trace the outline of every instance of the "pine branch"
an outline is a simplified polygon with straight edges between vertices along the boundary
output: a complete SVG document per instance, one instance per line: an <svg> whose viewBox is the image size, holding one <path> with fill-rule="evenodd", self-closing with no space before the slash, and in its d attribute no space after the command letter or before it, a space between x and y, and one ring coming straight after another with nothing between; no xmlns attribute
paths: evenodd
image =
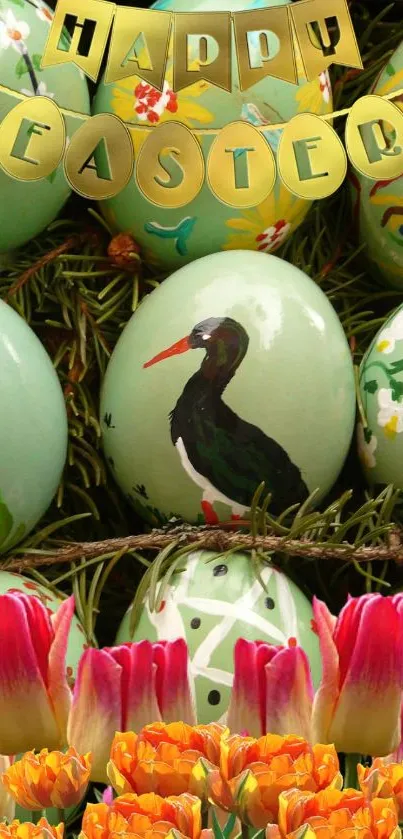
<svg viewBox="0 0 403 839"><path fill-rule="evenodd" d="M135 551L160 551L171 545L191 548L195 551L200 550L208 550L220 553L237 550L248 551L255 550L273 553L283 553L314 559L332 559L362 563L390 560L399 564L403 564L403 535L401 530L392 530L386 544L367 547L355 547L353 543L332 544L328 542L316 543L306 539L294 539L272 535L262 536L236 532L231 533L221 528L191 528L184 526L169 531L155 530L148 534L142 534L91 542L74 542L49 554L33 554L27 553L4 560L3 570L17 571L82 560L100 559L119 553L123 554Z"/></svg>

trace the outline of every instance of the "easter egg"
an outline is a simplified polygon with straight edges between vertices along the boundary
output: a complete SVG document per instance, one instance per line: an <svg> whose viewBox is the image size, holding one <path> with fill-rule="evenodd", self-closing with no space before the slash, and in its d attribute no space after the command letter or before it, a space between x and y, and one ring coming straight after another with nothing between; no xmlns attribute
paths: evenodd
<svg viewBox="0 0 403 839"><path fill-rule="evenodd" d="M159 611L151 611L146 597L145 603L133 635L129 634L131 607L124 617L118 632L116 643L146 639L152 641L185 638L188 645L190 661L190 674L194 684L199 722L206 723L220 719L228 708L233 676L233 648L239 637L279 645L287 645L291 638L301 645L309 657L314 682L317 687L321 673L321 664L318 639L312 628L312 610L310 602L297 586L283 573L266 564L262 567L261 575L266 591L254 574L250 555L239 553L224 557L209 551L199 551L191 554L186 560L185 570L175 574L163 591L163 599Z"/></svg>
<svg viewBox="0 0 403 839"><path fill-rule="evenodd" d="M5 594L9 592L21 592L25 594L38 597L50 614L56 612L63 600L60 596L33 580L29 578L16 573L4 571L0 571L0 594ZM82 626L74 614L69 636L68 647L66 659L66 672L69 684L72 688L77 672L77 668L80 657L88 645L84 630Z"/></svg>
<svg viewBox="0 0 403 839"><path fill-rule="evenodd" d="M371 344L361 363L359 376L361 400L364 417L357 427L358 452L369 484L392 484L403 490L403 306L400 306L388 319Z"/></svg>
<svg viewBox="0 0 403 839"><path fill-rule="evenodd" d="M41 0L6 0L0 7L0 85L27 97L38 96L50 97L60 106L82 113L89 113L89 98L87 84L83 75L73 64L43 68L40 67L54 12ZM38 234L55 219L71 192L70 186L64 176L62 163L49 176L38 180L24 181L16 179L0 167L0 253L20 246ZM0 122L22 100L0 90ZM33 136L26 142L19 132L20 154L34 160L40 147L34 147L39 138ZM66 120L66 134L69 138L81 124L81 120L68 116ZM31 131L31 124L27 120L27 130ZM27 149L23 154L23 145Z"/></svg>
<svg viewBox="0 0 403 839"><path fill-rule="evenodd" d="M253 495L262 481L272 497L270 510L276 514L304 500L318 488L317 501L329 492L343 465L353 431L355 411L354 377L350 351L338 317L323 291L301 271L278 257L256 252L232 251L206 256L176 271L143 301L121 335L108 366L102 390L101 409L104 448L115 478L138 512L155 525L175 516L193 523L243 517L249 509Z"/></svg>
<svg viewBox="0 0 403 839"><path fill-rule="evenodd" d="M304 76L301 56L295 42L298 79L298 85L268 76L246 90L240 90L237 59L234 38L232 33L232 89L227 91L202 80L196 82L177 92L173 91L172 43L169 52L162 93L134 75L110 84L100 83L93 105L93 113L111 112L138 129L131 132L139 167L150 168L151 162L141 159L146 138L165 122L179 123L194 132L206 161L218 131L233 121L245 121L255 126L273 125L289 121L296 114L308 111L319 115L332 111L331 86L327 72L309 83ZM114 230L130 232L141 248L146 261L166 269L173 269L202 256L223 250L242 249L270 252L278 248L298 226L308 211L310 204L290 193L277 177L273 190L245 209L240 209L216 198L205 177L201 189L194 199L185 204L164 207L150 201L140 186L136 172L128 184L118 195L101 203L100 209ZM179 12L241 11L285 5L289 0L228 0L223 4L218 0L157 0L152 9ZM166 138L162 144L158 177L168 183L170 197L180 183L178 169L164 149ZM263 136L276 157L281 130L263 131ZM277 50L277 39L273 35L274 41L269 43L269 50ZM239 174L239 183L245 186L245 175Z"/></svg>
<svg viewBox="0 0 403 839"><path fill-rule="evenodd" d="M359 227L361 241L366 244L366 253L369 258L374 275L379 279L396 288L403 288L403 176L389 181L377 181L371 180L352 168L349 176L352 186L355 219ZM385 96L403 87L403 41L389 60L371 92L381 96ZM399 109L403 110L402 102L398 98L393 102Z"/></svg>
<svg viewBox="0 0 403 839"><path fill-rule="evenodd" d="M63 394L57 375L43 345L23 319L7 304L0 300L0 545L0 554L25 537L48 508L59 484L66 456L67 444L67 419Z"/></svg>

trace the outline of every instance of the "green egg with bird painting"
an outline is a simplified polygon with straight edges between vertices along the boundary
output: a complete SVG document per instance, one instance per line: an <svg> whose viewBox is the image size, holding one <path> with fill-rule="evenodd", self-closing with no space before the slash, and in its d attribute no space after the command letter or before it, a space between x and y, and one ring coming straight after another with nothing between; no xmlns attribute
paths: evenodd
<svg viewBox="0 0 403 839"><path fill-rule="evenodd" d="M340 321L325 294L301 270L274 256L255 252L235 251L210 255L178 270L145 298L120 337L107 370L101 395L101 414L104 450L115 479L138 512L155 526L175 516L194 524L247 517L253 495L262 481L271 497L270 511L277 515L293 504L301 504L317 489L317 501L324 497L336 481L350 445L355 415L354 377L350 351Z"/></svg>
<svg viewBox="0 0 403 839"><path fill-rule="evenodd" d="M283 573L268 563L261 562L259 581L250 554L238 552L229 556L206 551L196 551L181 560L179 567L166 584L162 580L157 587L155 604L150 604L148 596L136 619L133 632L131 609L124 615L115 643L147 639L152 641L184 638L188 646L190 662L189 672L196 702L199 723L222 720L228 708L233 676L233 649L238 638L257 640L276 645L300 644L309 658L314 686L318 686L321 674L321 664L318 639L314 631L312 607L308 599L298 586Z"/></svg>

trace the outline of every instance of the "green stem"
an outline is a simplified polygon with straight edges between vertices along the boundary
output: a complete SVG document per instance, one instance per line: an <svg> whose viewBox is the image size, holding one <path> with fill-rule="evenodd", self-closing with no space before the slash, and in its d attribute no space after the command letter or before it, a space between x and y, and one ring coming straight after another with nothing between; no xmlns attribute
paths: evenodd
<svg viewBox="0 0 403 839"><path fill-rule="evenodd" d="M249 839L249 828L247 824L242 823L242 829L241 833L242 839Z"/></svg>
<svg viewBox="0 0 403 839"><path fill-rule="evenodd" d="M356 753L345 754L345 772L344 787L357 789L359 788L358 784L357 767L358 763L361 763L362 757L360 754Z"/></svg>
<svg viewBox="0 0 403 839"><path fill-rule="evenodd" d="M65 810L62 808L57 808L57 822L58 824L66 822L65 821Z"/></svg>
<svg viewBox="0 0 403 839"><path fill-rule="evenodd" d="M209 808L208 806L203 809L202 808L201 821L201 825L202 829L207 829L209 824Z"/></svg>
<svg viewBox="0 0 403 839"><path fill-rule="evenodd" d="M31 813L32 823L37 824L41 818L45 816L45 810L32 810Z"/></svg>

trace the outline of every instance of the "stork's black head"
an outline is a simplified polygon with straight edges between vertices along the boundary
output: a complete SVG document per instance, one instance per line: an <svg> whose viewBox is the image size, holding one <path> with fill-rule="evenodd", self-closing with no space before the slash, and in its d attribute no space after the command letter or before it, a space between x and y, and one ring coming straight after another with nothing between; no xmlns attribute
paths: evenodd
<svg viewBox="0 0 403 839"><path fill-rule="evenodd" d="M203 373L209 378L223 377L228 378L232 376L244 357L248 347L249 339L246 331L240 323L230 318L224 317L220 318L208 318L196 325L188 336L184 337L165 350L159 353L142 366L147 368L165 359L185 352L191 349L205 349L206 357L201 368Z"/></svg>
<svg viewBox="0 0 403 839"><path fill-rule="evenodd" d="M209 318L202 321L193 328L188 338L189 344L191 349L201 348L205 349L209 352L212 346L221 343L228 347L238 347L242 346L246 352L249 340L246 331L240 323L230 318L225 317L221 318Z"/></svg>

